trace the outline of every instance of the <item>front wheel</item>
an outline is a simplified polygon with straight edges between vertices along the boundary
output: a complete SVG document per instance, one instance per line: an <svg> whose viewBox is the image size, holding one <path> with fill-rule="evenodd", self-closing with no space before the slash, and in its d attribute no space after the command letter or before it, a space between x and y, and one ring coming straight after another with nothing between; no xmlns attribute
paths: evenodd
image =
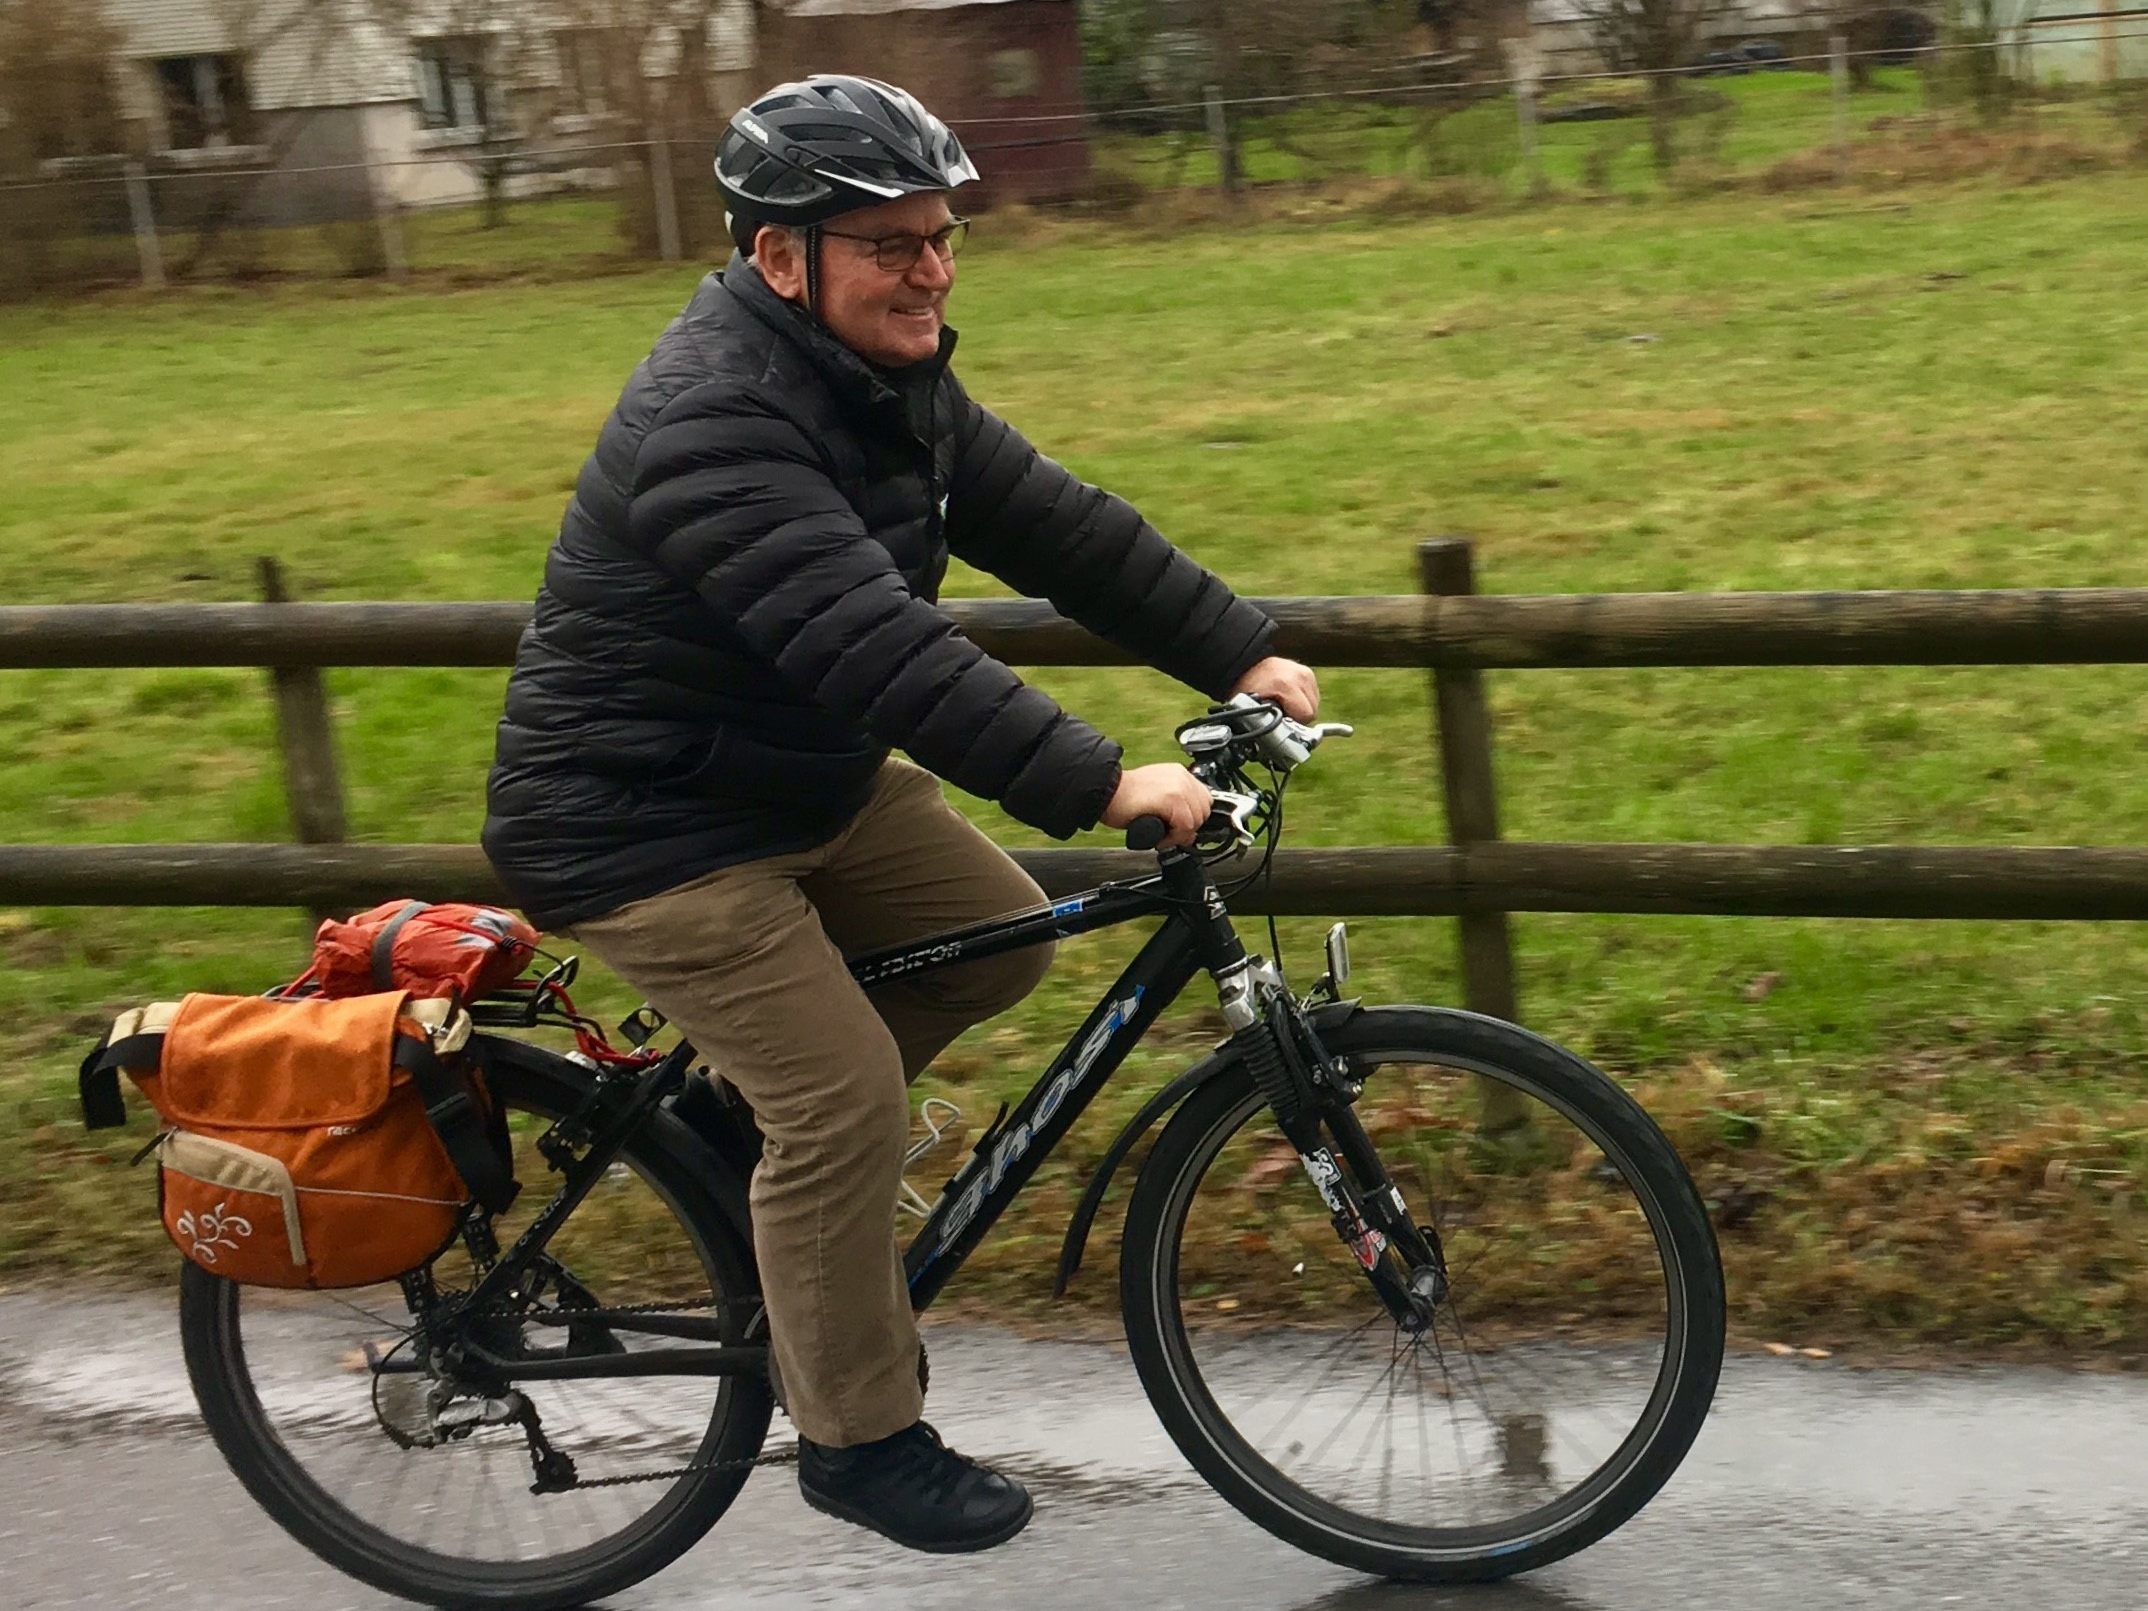
<svg viewBox="0 0 2148 1611"><path fill-rule="evenodd" d="M1361 1012L1322 1038L1364 1088L1353 1109L1409 1210L1443 1255L1444 1292L1425 1325L1405 1328L1380 1302L1248 1076L1226 1073L1190 1096L1158 1140L1129 1203L1120 1278L1130 1349L1151 1403L1183 1453L1224 1498L1272 1534L1331 1561L1386 1576L1436 1582L1487 1580L1538 1567L1587 1546L1631 1517L1663 1485L1691 1445L1710 1406L1724 1346L1724 1292L1716 1245L1697 1192L1667 1139L1631 1097L1582 1059L1509 1024L1460 1012L1393 1007Z"/></svg>

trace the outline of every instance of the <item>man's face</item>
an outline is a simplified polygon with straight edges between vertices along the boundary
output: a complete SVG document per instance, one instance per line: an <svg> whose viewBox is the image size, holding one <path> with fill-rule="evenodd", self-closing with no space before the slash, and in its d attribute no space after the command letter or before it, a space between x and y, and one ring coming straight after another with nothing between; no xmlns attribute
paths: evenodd
<svg viewBox="0 0 2148 1611"><path fill-rule="evenodd" d="M944 228L952 217L945 192L916 193L841 215L824 225L820 264L820 315L828 329L855 352L875 363L898 368L936 355L947 301L955 276L955 259L942 257L928 242L907 269L890 270L879 267L877 243L890 237L908 237L907 246ZM757 260L766 279L779 294L802 303L805 298L803 257L780 231L763 230L757 243Z"/></svg>

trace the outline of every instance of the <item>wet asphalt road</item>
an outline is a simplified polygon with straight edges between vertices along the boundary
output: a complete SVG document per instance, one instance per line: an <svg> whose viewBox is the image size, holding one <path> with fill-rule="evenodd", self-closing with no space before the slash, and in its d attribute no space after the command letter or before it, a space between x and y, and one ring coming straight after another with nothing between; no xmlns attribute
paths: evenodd
<svg viewBox="0 0 2148 1611"><path fill-rule="evenodd" d="M805 1509L785 1468L758 1473L717 1531L666 1573L611 1603L622 1611L720 1605L930 1607L972 1602L1047 1611L1100 1607L1243 1607L1277 1611L1766 1611L1945 1606L2131 1611L2148 1605L2148 1381L2045 1370L1860 1371L1838 1362L1733 1357L1711 1423L1674 1481L1636 1521L1585 1553L1526 1578L1486 1589L1436 1590L1375 1584L1271 1540L1206 1491L1158 1430L1119 1346L1040 1342L945 1326L934 1328L933 1416L954 1446L996 1459L1031 1482L1040 1508L1028 1532L995 1553L953 1560L909 1554ZM167 1307L145 1300L66 1302L22 1293L0 1296L0 1606L223 1611L372 1611L397 1604L340 1577L285 1538L251 1505L195 1424Z"/></svg>

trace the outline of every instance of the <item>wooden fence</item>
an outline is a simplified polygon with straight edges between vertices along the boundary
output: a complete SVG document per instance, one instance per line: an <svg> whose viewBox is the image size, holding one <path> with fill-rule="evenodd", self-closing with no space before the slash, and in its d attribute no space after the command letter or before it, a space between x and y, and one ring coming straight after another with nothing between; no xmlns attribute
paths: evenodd
<svg viewBox="0 0 2148 1611"><path fill-rule="evenodd" d="M1317 665L1428 669L1448 831L1447 844L1279 852L1271 885L1249 891L1243 909L1291 914L1434 915L1460 918L1466 1001L1476 1009L1517 1017L1506 913L1523 911L1923 918L2148 919L2148 848L1849 847L1518 843L1500 838L1485 671L1524 668L2148 663L2148 589L1772 594L1477 595L1467 541L1448 537L1420 545L1423 595L1260 600L1279 623L1277 649ZM501 889L474 845L348 845L336 753L320 668L334 666L505 666L530 610L519 604L290 603L273 564L264 560L261 604L0 607L0 668L203 666L266 668L273 687L296 845L0 846L0 905L189 904L349 909L408 891L445 899L500 899ZM946 609L987 651L1015 665L1105 665L1128 658L1038 603L950 600ZM1141 871L1151 859L1118 850L1018 851L1017 858L1054 894Z"/></svg>

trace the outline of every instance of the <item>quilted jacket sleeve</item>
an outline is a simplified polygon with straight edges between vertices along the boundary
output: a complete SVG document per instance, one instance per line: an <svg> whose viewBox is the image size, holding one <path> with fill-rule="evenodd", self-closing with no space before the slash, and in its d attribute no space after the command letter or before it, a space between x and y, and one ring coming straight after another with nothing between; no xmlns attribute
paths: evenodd
<svg viewBox="0 0 2148 1611"><path fill-rule="evenodd" d="M637 455L627 524L632 545L695 592L791 684L962 789L997 801L1021 821L1061 838L1093 826L1119 780L1120 748L983 652L938 607L912 594L884 548L872 540L801 429L771 401L732 385L695 387L669 402L653 423Z"/></svg>
<svg viewBox="0 0 2148 1611"><path fill-rule="evenodd" d="M1169 542L1126 501L1085 482L1037 451L1016 429L962 395L958 386L957 455L946 509L950 550L1031 597L1047 598L1064 616L1212 698L1224 698L1246 669L1269 654L1275 625L1266 615Z"/></svg>

